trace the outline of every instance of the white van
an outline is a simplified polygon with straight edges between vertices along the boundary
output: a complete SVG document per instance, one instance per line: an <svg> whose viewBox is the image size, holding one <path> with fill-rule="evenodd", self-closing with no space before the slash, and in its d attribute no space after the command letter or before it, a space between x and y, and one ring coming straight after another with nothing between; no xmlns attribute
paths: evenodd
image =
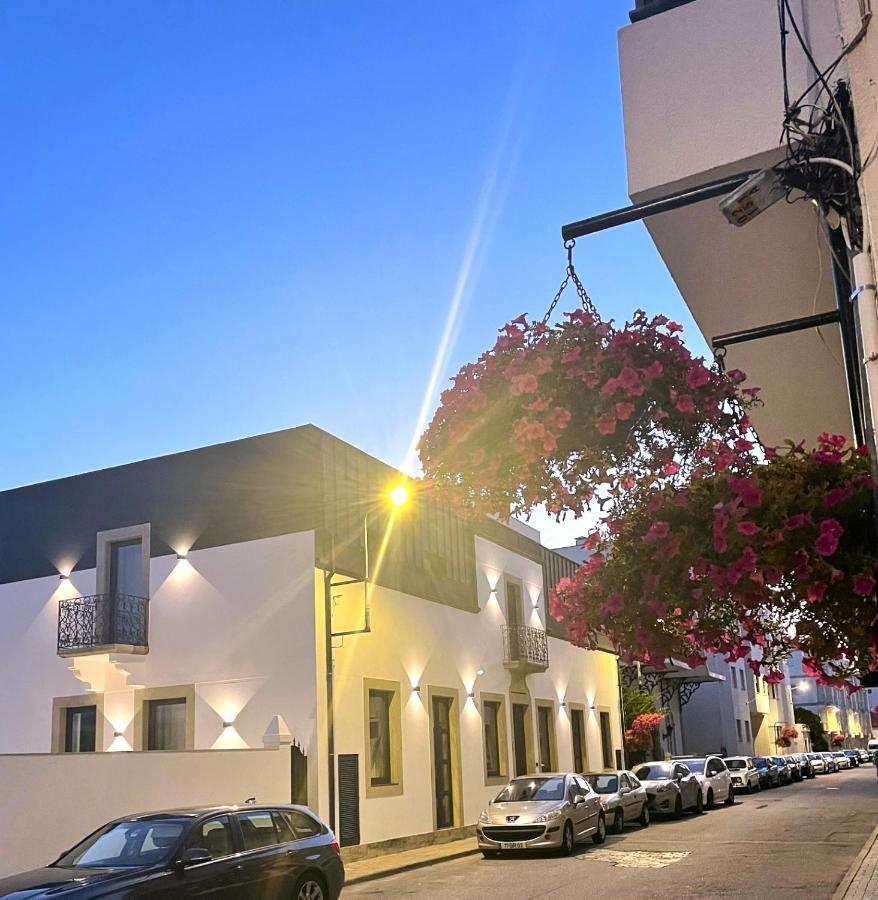
<svg viewBox="0 0 878 900"><path fill-rule="evenodd" d="M874 763L875 762L878 766L878 739L873 738L869 740L867 746L867 750L870 754Z"/></svg>

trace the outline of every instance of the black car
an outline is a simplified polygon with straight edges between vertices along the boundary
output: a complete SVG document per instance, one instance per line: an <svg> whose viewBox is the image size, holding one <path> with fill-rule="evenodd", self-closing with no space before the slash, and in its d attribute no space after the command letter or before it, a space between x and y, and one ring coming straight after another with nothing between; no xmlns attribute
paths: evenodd
<svg viewBox="0 0 878 900"><path fill-rule="evenodd" d="M778 770L780 785L786 785L791 784L793 780L793 770L792 766L788 764L785 758L780 756L773 756L769 758L775 763Z"/></svg>
<svg viewBox="0 0 878 900"><path fill-rule="evenodd" d="M779 786L780 782L780 776L778 768L774 761L769 757L754 757L753 762L759 774L760 788L764 789Z"/></svg>
<svg viewBox="0 0 878 900"><path fill-rule="evenodd" d="M794 755L798 763L802 777L811 779L815 778L815 772L812 763L807 754L803 753L798 753Z"/></svg>
<svg viewBox="0 0 878 900"><path fill-rule="evenodd" d="M48 898L57 896L83 898L185 898L207 896L214 898L291 898L295 900L337 900L345 878L338 845L331 831L312 812L301 806L247 805L163 811L127 817L106 824L47 867L0 879L0 897Z"/></svg>

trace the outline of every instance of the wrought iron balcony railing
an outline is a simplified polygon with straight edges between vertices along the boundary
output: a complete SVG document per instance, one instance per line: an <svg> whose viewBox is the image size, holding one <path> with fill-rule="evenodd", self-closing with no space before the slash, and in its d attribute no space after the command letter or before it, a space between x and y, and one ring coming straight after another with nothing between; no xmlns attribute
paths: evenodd
<svg viewBox="0 0 878 900"><path fill-rule="evenodd" d="M505 665L517 665L534 670L545 670L548 666L548 647L546 634L544 630L527 626L502 626Z"/></svg>
<svg viewBox="0 0 878 900"><path fill-rule="evenodd" d="M148 652L149 600L145 598L121 593L107 593L60 600L59 608L57 652L61 656L71 656L103 651L113 651L143 654Z"/></svg>

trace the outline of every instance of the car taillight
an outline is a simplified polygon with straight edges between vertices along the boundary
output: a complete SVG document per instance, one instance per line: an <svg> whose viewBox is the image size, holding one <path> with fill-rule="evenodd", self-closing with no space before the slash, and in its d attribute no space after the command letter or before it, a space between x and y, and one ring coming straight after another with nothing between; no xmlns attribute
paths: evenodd
<svg viewBox="0 0 878 900"><path fill-rule="evenodd" d="M331 843L331 847L336 853L340 855L340 846L338 840L334 839Z"/></svg>

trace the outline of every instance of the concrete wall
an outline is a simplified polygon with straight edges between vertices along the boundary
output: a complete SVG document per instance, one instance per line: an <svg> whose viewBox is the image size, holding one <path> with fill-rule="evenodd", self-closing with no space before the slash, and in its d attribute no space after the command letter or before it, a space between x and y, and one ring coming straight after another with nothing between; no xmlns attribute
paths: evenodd
<svg viewBox="0 0 878 900"><path fill-rule="evenodd" d="M137 741L135 694L137 689L187 685L194 686L194 748L262 746L262 737L273 716L282 715L294 736L309 753L314 749L316 709L316 662L313 583L314 559L313 533L305 532L193 552L184 561L168 555L151 559L149 654L60 658L56 654L58 604L61 598L92 594L95 590L95 569L74 572L69 581L45 578L0 586L0 613L4 626L0 634L0 753L49 752L52 748L52 699L91 692L101 695L104 704L103 749L141 749ZM234 722L234 729L223 730L223 722Z"/></svg>
<svg viewBox="0 0 878 900"><path fill-rule="evenodd" d="M290 753L288 747L277 750L244 750L138 753L39 755L0 755L0 783L4 797L0 809L0 877L48 864L60 854L106 822L124 815L178 807L239 803L254 795L260 802L290 802Z"/></svg>
<svg viewBox="0 0 878 900"><path fill-rule="evenodd" d="M336 754L360 754L360 824L363 843L387 840L404 835L425 833L435 830L429 708L429 695L434 688L453 692L457 699L460 755L460 813L455 825L471 825L499 786L486 780L481 702L483 692L504 696L507 706L506 759L513 760L509 699L514 686L504 665L501 627L505 621L505 575L520 579L531 626L544 627L546 594L541 566L481 539L476 539L479 611L476 615L377 587L371 594L371 633L344 638L334 650ZM602 707L610 712L614 750L621 746L616 658L610 654L584 651L560 640L549 638L549 670L528 676L526 688L531 704L531 735L536 748L535 703L542 700L552 704L559 768L571 769L573 762L569 712L560 703L581 704L586 714L588 765L601 769L601 757L598 712ZM364 706L364 679L380 679L401 685L402 791L395 796L368 797L363 738L366 731ZM325 815L327 796L321 790L320 812ZM325 744L321 742L320 759L324 758Z"/></svg>

